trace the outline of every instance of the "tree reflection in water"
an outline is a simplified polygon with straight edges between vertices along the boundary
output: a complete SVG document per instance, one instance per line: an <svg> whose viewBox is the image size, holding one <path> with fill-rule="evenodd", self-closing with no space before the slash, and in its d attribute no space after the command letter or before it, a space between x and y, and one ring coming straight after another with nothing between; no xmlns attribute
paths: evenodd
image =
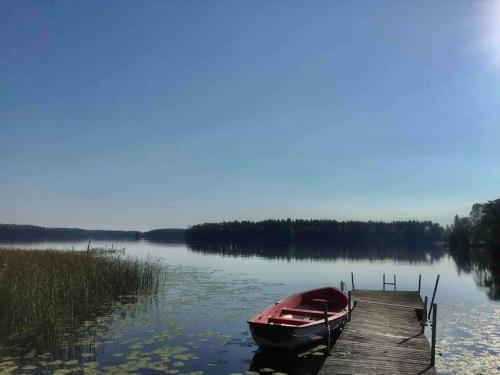
<svg viewBox="0 0 500 375"><path fill-rule="evenodd" d="M205 254L215 254L225 257L259 257L284 261L299 260L387 260L406 262L413 264L432 264L438 261L447 254L451 255L456 264L459 271L471 274L477 286L485 288L489 298L493 300L500 300L500 250L496 249L477 248L471 249L451 249L447 252L444 246L439 244L431 245L426 244L410 246L389 246L339 247L320 245L283 245L279 246L227 244L188 244L188 250Z"/></svg>
<svg viewBox="0 0 500 375"><path fill-rule="evenodd" d="M500 300L500 249L476 248L470 248L468 249L450 249L450 254L455 261L459 272L471 273L477 286L485 288L488 296L491 300Z"/></svg>

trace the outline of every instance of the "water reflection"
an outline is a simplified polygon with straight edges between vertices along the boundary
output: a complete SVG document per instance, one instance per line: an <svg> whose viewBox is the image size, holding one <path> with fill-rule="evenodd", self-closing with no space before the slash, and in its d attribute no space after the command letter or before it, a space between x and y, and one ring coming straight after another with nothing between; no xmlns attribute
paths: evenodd
<svg viewBox="0 0 500 375"><path fill-rule="evenodd" d="M472 248L470 249L460 249L450 250L451 255L455 261L459 272L464 272L472 275L476 285L485 289L489 298L493 300L500 300L500 250L481 248Z"/></svg>
<svg viewBox="0 0 500 375"><path fill-rule="evenodd" d="M262 350L258 350L253 357L247 374L262 374L269 373L276 374L299 375L317 374L321 368L328 355L326 338L323 342L313 344L291 352L284 351ZM331 333L331 345L334 345L341 334L342 330L340 328Z"/></svg>
<svg viewBox="0 0 500 375"><path fill-rule="evenodd" d="M397 246L382 246L344 247L337 247L321 245L288 245L276 246L254 245L256 246L233 244L216 244L212 245L198 244L187 244L188 249L194 252L199 252L205 254L215 254L230 257L251 257L256 256L270 259L283 260L290 260L294 259L307 260L334 260L338 259L349 260L387 260L402 261L412 263L432 263L441 259L445 254L445 250L443 246L439 245L426 245L409 247Z"/></svg>
<svg viewBox="0 0 500 375"><path fill-rule="evenodd" d="M258 257L282 261L299 260L310 260L314 261L335 260L365 261L390 260L400 262L406 262L410 264L432 264L439 261L448 253L443 245L404 247L395 247L383 246L340 248L316 245L312 246L285 245L281 246L249 246L234 244L202 245L189 244L187 246L190 251L210 255L218 255L224 257ZM477 286L485 289L489 298L493 300L500 300L500 251L489 249L467 249L449 252L456 264L459 271L472 275Z"/></svg>
<svg viewBox="0 0 500 375"><path fill-rule="evenodd" d="M273 373L293 375L298 375L317 374L319 370L322 366L326 358L324 350L316 350L312 347L310 355L303 356L297 355L263 351L257 351L253 358L249 368L249 374Z"/></svg>

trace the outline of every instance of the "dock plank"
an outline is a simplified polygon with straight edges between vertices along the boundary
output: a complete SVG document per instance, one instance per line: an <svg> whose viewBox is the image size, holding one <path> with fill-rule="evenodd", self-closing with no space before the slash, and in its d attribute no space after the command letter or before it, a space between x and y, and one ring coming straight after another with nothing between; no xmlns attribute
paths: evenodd
<svg viewBox="0 0 500 375"><path fill-rule="evenodd" d="M429 343L425 335L421 334L421 324L419 318L424 307L423 302L418 292L354 290L353 295L356 305L353 310L351 321L346 324L342 333L333 348L332 353L324 362L318 375L351 374L436 374L435 368L430 366L431 360L431 352Z"/></svg>

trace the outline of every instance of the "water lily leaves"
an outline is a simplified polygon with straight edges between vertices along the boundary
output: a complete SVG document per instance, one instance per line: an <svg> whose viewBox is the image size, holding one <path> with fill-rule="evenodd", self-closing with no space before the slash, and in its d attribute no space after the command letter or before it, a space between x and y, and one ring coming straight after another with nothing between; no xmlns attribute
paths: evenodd
<svg viewBox="0 0 500 375"><path fill-rule="evenodd" d="M0 368L0 374L5 375L9 375L14 373L18 368L18 366L14 365L12 366L4 367Z"/></svg>
<svg viewBox="0 0 500 375"><path fill-rule="evenodd" d="M190 353L186 353L182 354L178 354L171 356L175 359L181 360L182 361L186 361L192 359L198 359L198 356L194 354Z"/></svg>
<svg viewBox="0 0 500 375"><path fill-rule="evenodd" d="M69 369L58 369L53 372L54 375L60 375L69 374L73 372L73 370Z"/></svg>
<svg viewBox="0 0 500 375"><path fill-rule="evenodd" d="M37 366L31 365L27 365L21 368L23 370L34 370L38 368Z"/></svg>
<svg viewBox="0 0 500 375"><path fill-rule="evenodd" d="M49 365L54 366L59 366L63 364L63 361L58 359L59 360L55 360L48 363Z"/></svg>
<svg viewBox="0 0 500 375"><path fill-rule="evenodd" d="M0 363L0 373L1 375L6 374L11 374L15 372L18 367L19 366L15 365L14 361L4 361Z"/></svg>
<svg viewBox="0 0 500 375"><path fill-rule="evenodd" d="M36 351L31 351L25 354L24 355L23 357L26 359L30 359L36 356Z"/></svg>

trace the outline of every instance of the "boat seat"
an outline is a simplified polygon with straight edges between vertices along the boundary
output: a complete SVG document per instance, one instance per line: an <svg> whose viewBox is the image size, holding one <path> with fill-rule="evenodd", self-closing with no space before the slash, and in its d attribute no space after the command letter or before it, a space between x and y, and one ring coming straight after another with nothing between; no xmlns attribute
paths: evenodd
<svg viewBox="0 0 500 375"><path fill-rule="evenodd" d="M292 318L274 317L269 317L268 320L269 323L273 323L291 325L298 326L308 324L314 321L309 320L297 319Z"/></svg>
<svg viewBox="0 0 500 375"><path fill-rule="evenodd" d="M280 311L284 314L301 315L306 316L323 318L324 317L324 313L323 311L315 310L302 309L292 308L284 308ZM334 314L335 313L329 312L328 311L328 316L333 316Z"/></svg>
<svg viewBox="0 0 500 375"><path fill-rule="evenodd" d="M315 299L311 299L303 302L319 305L321 305L328 304L329 306L333 305L334 306L338 305L341 302L338 300L329 300L317 298L313 298Z"/></svg>

